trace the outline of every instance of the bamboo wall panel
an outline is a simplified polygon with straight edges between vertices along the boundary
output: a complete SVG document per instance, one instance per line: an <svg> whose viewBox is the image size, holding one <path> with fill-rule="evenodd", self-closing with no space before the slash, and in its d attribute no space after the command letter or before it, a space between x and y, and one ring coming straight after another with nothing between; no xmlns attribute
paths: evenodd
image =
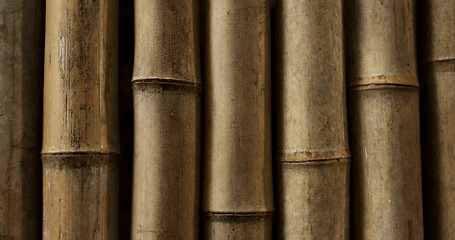
<svg viewBox="0 0 455 240"><path fill-rule="evenodd" d="M41 233L41 168L40 157L41 137L42 85L44 33L44 1L38 0L29 1L19 0L12 1L8 0L0 0L0 7L0 239L6 239L25 240L40 239Z"/></svg>
<svg viewBox="0 0 455 240"><path fill-rule="evenodd" d="M43 140L42 156L43 164L43 190L44 198L43 239L118 239L118 171L117 167L119 156L118 121L117 56L118 2L114 0L91 1L73 0L68 1L48 0L46 4L46 25Z"/></svg>
<svg viewBox="0 0 455 240"><path fill-rule="evenodd" d="M422 139L422 157L425 236L429 239L451 239L455 238L455 191L454 163L455 153L453 145L455 138L455 35L455 0L440 0L428 1L419 1L417 7L418 30L419 69L422 93L421 97Z"/></svg>
<svg viewBox="0 0 455 240"><path fill-rule="evenodd" d="M351 234L353 239L423 239L423 228L420 157L419 110L419 87L417 77L414 38L413 0L362 1L358 0L346 0L346 40L348 91L349 133L352 158L351 193Z"/></svg>
<svg viewBox="0 0 455 240"><path fill-rule="evenodd" d="M183 0L159 1L135 0L135 57L133 75L134 113L134 139L135 143L134 150L133 200L132 219L132 239L198 239L199 221L200 129L200 111L201 83L200 79L198 13L199 3L195 0Z"/></svg>
<svg viewBox="0 0 455 240"><path fill-rule="evenodd" d="M275 229L277 239L349 239L349 173L350 155L348 147L346 99L344 76L344 64L342 14L342 0L307 1L289 0L277 0L275 8L276 19L277 91L277 115L276 197L276 221Z"/></svg>
<svg viewBox="0 0 455 240"><path fill-rule="evenodd" d="M205 239L271 239L271 225L273 208L271 146L270 77L270 23L269 2L264 0L229 1L219 0L206 1L206 15L205 66L204 160L202 209L204 214L202 221Z"/></svg>

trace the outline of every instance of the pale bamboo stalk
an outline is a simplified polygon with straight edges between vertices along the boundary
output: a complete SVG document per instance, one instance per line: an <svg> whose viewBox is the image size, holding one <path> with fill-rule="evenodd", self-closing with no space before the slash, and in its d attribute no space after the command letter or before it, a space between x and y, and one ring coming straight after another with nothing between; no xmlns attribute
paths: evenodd
<svg viewBox="0 0 455 240"><path fill-rule="evenodd" d="M343 42L342 11L342 0L301 1L297 0L277 0L275 8L276 23L277 95L277 125L276 178L276 239L349 239L349 174L350 156L348 144Z"/></svg>
<svg viewBox="0 0 455 240"><path fill-rule="evenodd" d="M422 91L421 99L422 135L422 154L423 188L425 235L427 239L455 239L455 178L454 174L455 168L453 162L455 155L453 143L455 139L455 30L455 1L451 0L418 1L417 10L418 30L419 69Z"/></svg>
<svg viewBox="0 0 455 240"><path fill-rule="evenodd" d="M44 1L40 0L27 1L23 0L10 1L0 0L0 152L0 239L30 240L35 239L40 239L41 231L41 169L40 158L41 136L42 86L44 33Z"/></svg>
<svg viewBox="0 0 455 240"><path fill-rule="evenodd" d="M352 239L423 239L423 230L419 120L419 88L416 69L414 30L413 0L387 0L383 1L365 0L346 0L346 39L348 103L350 148L352 153L351 182L351 230Z"/></svg>
<svg viewBox="0 0 455 240"><path fill-rule="evenodd" d="M88 1L78 0L63 1L56 0L47 0L46 5L46 25L43 142L42 156L43 164L43 190L44 198L43 239L117 239L118 231L118 173L117 164L119 157L117 85L117 54L118 2L114 0Z"/></svg>
<svg viewBox="0 0 455 240"><path fill-rule="evenodd" d="M271 239L271 228L273 207L271 145L270 80L270 57L269 2L264 0L227 1L221 0L211 0L206 3L206 22L207 26L205 49L205 98L203 196L202 205L204 217L202 222L204 238L209 239Z"/></svg>
<svg viewBox="0 0 455 240"><path fill-rule="evenodd" d="M199 220L200 128L200 97L201 89L199 55L198 0L177 0L161 1L135 0L135 54L133 80L134 108L134 160L132 224L132 239L198 239Z"/></svg>

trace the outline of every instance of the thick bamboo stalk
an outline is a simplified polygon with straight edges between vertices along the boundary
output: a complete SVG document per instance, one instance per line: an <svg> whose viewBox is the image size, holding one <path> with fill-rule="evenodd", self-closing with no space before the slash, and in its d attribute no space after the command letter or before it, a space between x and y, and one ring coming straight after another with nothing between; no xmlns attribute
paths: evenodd
<svg viewBox="0 0 455 240"><path fill-rule="evenodd" d="M0 7L0 239L9 239L22 240L40 239L41 231L41 169L40 158L41 136L42 86L44 33L44 1L40 0L27 1L21 0L12 1L0 0Z"/></svg>
<svg viewBox="0 0 455 240"><path fill-rule="evenodd" d="M268 1L262 0L228 1L220 0L207 1L206 10L207 37L205 45L205 96L203 197L202 204L204 215L203 221L204 235L206 239L271 239L271 227L273 207L271 160L271 124L270 101L270 53L269 8Z"/></svg>
<svg viewBox="0 0 455 240"><path fill-rule="evenodd" d="M161 1L135 0L135 55L133 81L135 128L132 225L132 239L198 239L199 220L200 126L200 95L201 91L199 53L198 9L199 5L197 0L179 0Z"/></svg>
<svg viewBox="0 0 455 240"><path fill-rule="evenodd" d="M117 239L118 231L118 175L117 162L119 158L117 84L117 18L118 4L116 0L87 1L77 0L64 1L56 0L47 0L46 5L46 27L44 101L43 144L42 154L43 166L44 216L43 239Z"/></svg>
<svg viewBox="0 0 455 240"><path fill-rule="evenodd" d="M342 0L305 1L295 0L277 0L275 8L277 38L277 129L276 174L276 239L349 239L349 175L350 155L348 145L343 41L342 12Z"/></svg>
<svg viewBox="0 0 455 240"><path fill-rule="evenodd" d="M421 101L422 133L422 163L425 235L427 239L455 239L455 179L454 175L455 167L453 163L455 156L453 149L453 143L455 139L455 22L455 1L451 0L418 1L417 10L418 30L419 70L422 89Z"/></svg>
<svg viewBox="0 0 455 240"><path fill-rule="evenodd" d="M387 0L383 1L363 0L347 0L345 17L347 45L346 51L347 59L349 134L352 157L351 186L351 234L353 239L423 239L420 149L419 120L419 88L416 70L416 59L415 54L413 0Z"/></svg>

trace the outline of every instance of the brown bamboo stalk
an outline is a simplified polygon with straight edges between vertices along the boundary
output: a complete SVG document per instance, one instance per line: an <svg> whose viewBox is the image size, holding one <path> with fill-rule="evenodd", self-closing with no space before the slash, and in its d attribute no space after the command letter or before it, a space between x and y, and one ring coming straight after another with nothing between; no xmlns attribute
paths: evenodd
<svg viewBox="0 0 455 240"><path fill-rule="evenodd" d="M42 85L44 32L44 1L40 0L28 1L21 0L13 1L0 0L0 7L0 157L0 239L31 240L40 238L41 232L41 168L40 159L41 135Z"/></svg>
<svg viewBox="0 0 455 240"><path fill-rule="evenodd" d="M419 88L416 69L414 30L413 0L387 0L383 1L363 0L347 0L345 17L347 45L346 51L347 59L349 134L352 157L351 184L351 234L353 239L423 239L420 149L419 118Z"/></svg>
<svg viewBox="0 0 455 240"><path fill-rule="evenodd" d="M203 234L206 239L271 239L271 229L273 206L271 160L270 68L269 2L264 0L226 1L222 0L207 1L206 8L207 39L205 45L205 98L203 196L202 206L204 214L203 221Z"/></svg>
<svg viewBox="0 0 455 240"><path fill-rule="evenodd" d="M277 0L275 8L276 17L277 95L277 128L276 175L276 239L349 239L349 172L350 158L347 131L346 94L345 88L342 13L342 0L305 1L295 0Z"/></svg>
<svg viewBox="0 0 455 240"><path fill-rule="evenodd" d="M455 155L453 148L453 143L455 139L455 22L455 0L429 0L418 1L417 10L417 16L418 22L417 29L419 37L418 45L419 55L419 71L422 89L421 101L422 133L422 156L423 188L425 235L427 239L455 239L455 178L454 174L455 168L453 162Z"/></svg>
<svg viewBox="0 0 455 240"><path fill-rule="evenodd" d="M133 80L135 140L134 151L132 230L132 239L198 239L199 219L200 125L200 95L201 91L199 53L198 9L199 5L197 0L179 0L161 1L135 0L135 54Z"/></svg>
<svg viewBox="0 0 455 240"><path fill-rule="evenodd" d="M44 215L43 239L117 239L118 231L118 175L117 162L119 158L117 80L117 30L118 2L114 0L91 1L75 0L64 1L56 0L47 0L46 5L46 25L43 142L42 156L43 166Z"/></svg>

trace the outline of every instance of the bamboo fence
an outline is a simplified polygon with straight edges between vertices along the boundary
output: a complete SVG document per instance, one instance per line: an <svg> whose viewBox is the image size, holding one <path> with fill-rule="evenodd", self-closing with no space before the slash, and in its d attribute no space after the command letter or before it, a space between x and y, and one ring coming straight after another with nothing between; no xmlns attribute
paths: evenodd
<svg viewBox="0 0 455 240"><path fill-rule="evenodd" d="M175 0L159 1L137 0L123 3L129 10L119 9L118 0L0 0L0 240L71 239L413 239L439 239L454 239L455 208L453 167L455 131L455 0L325 0L311 1L289 0ZM120 166L119 115L122 120L122 151L127 152ZM118 60L118 39L124 57ZM120 89L122 106L119 113L118 94ZM119 180L124 188L119 191Z"/></svg>
<svg viewBox="0 0 455 240"><path fill-rule="evenodd" d="M132 239L198 239L199 225L200 124L200 97L201 89L199 55L198 0L181 0L159 1L135 0L135 27L136 31L133 82L134 106L134 160L132 226Z"/></svg>
<svg viewBox="0 0 455 240"><path fill-rule="evenodd" d="M206 19L205 60L204 64L205 72L204 93L205 97L204 122L204 155L202 209L204 215L201 220L204 239L271 239L273 206L272 183L270 88L270 24L269 2L264 0L229 1L219 0L212 0L205 3Z"/></svg>
<svg viewBox="0 0 455 240"><path fill-rule="evenodd" d="M21 0L14 1L0 1L0 138L0 239L31 240L40 238L41 232L41 172L40 161L42 102L42 89L44 30L44 1L38 0L29 1Z"/></svg>
<svg viewBox="0 0 455 240"><path fill-rule="evenodd" d="M414 37L414 8L412 0L361 1L357 0L346 0L346 9L346 60L348 96L349 130L350 146L352 155L351 188L351 239L423 239L423 229L419 121L419 86L417 76Z"/></svg>
<svg viewBox="0 0 455 240"><path fill-rule="evenodd" d="M114 0L88 1L78 0L67 1L50 0L46 1L46 29L45 52L43 137L42 159L43 163L43 239L117 239L118 231L118 173L117 164L119 158L117 80L117 29L118 3Z"/></svg>
<svg viewBox="0 0 455 240"><path fill-rule="evenodd" d="M276 73L277 125L275 181L276 197L276 219L275 223L276 239L349 239L349 175L350 155L348 146L346 100L344 72L344 64L342 14L342 0L305 1L293 0L278 0L275 7L276 35Z"/></svg>
<svg viewBox="0 0 455 240"><path fill-rule="evenodd" d="M453 144L455 137L455 58L455 2L451 0L440 0L428 1L418 1L417 10L418 22L417 26L419 58L419 71L422 90L421 98L422 142L423 195L425 232L425 237L429 239L455 239L455 228L455 180L453 162L455 155Z"/></svg>

